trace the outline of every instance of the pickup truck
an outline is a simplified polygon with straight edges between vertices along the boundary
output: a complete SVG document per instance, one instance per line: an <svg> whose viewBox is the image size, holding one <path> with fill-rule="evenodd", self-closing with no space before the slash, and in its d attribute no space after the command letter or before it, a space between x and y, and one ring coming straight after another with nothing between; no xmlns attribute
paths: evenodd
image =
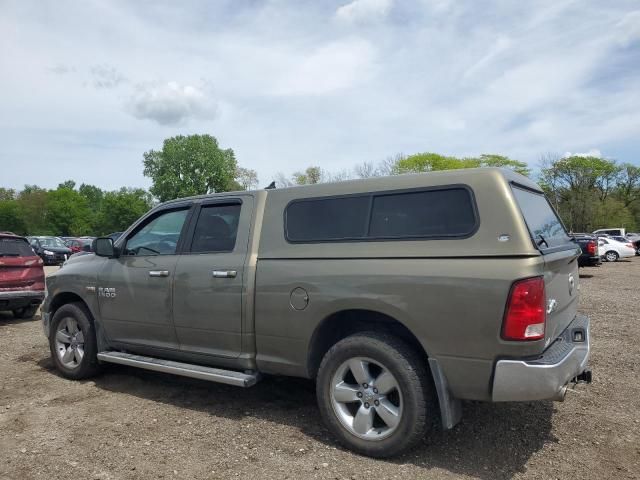
<svg viewBox="0 0 640 480"><path fill-rule="evenodd" d="M342 444L364 455L387 458L411 447L439 423L448 430L461 419L461 400L496 402L562 400L571 383L589 382L589 319L578 313L579 280L577 258L581 253L538 186L527 178L507 170L486 168L378 178L289 188L213 194L171 201L155 207L114 241L107 237L95 239L94 253L71 259L48 279L42 318L55 366L68 379L82 379L97 374L102 363L115 363L249 388L267 374L315 379L320 416Z"/></svg>

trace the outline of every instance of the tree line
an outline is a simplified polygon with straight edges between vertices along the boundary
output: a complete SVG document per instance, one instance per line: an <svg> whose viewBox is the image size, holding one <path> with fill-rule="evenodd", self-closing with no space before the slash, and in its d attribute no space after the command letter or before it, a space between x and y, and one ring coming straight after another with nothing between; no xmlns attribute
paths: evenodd
<svg viewBox="0 0 640 480"><path fill-rule="evenodd" d="M152 185L148 191L141 188L123 188L113 191L106 191L94 185L82 184L78 186L72 179L53 189L45 189L32 184L19 191L0 187L0 231L12 231L18 234L75 236L86 235L101 235L125 229L156 203L189 196L257 188L258 180L256 171L239 166L232 149L221 149L216 138L210 135L175 136L165 140L160 150L151 150L143 154L143 174L151 179ZM622 226L631 231L640 228L640 166L597 157L544 155L541 159L539 172L534 174L527 163L497 154L485 154L475 157L457 157L426 152L409 155L399 154L376 163L366 162L356 165L351 169L332 173L314 164L289 175L278 173L275 177L276 187L284 187L361 178L443 170L489 167L508 168L539 182L569 230L589 232L601 227Z"/></svg>

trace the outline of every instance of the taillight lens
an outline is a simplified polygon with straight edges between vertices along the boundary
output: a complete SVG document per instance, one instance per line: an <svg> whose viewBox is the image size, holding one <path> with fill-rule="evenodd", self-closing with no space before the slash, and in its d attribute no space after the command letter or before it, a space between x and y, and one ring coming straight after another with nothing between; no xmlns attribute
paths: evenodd
<svg viewBox="0 0 640 480"><path fill-rule="evenodd" d="M630 248L635 249L633 244L631 243L627 243L626 246Z"/></svg>
<svg viewBox="0 0 640 480"><path fill-rule="evenodd" d="M542 277L537 277L517 281L513 284L509 296L502 331L502 338L506 340L538 340L544 338L545 331L546 309L545 285Z"/></svg>
<svg viewBox="0 0 640 480"><path fill-rule="evenodd" d="M591 255L595 255L596 253L597 247L595 242L593 241L589 241L587 245L587 252Z"/></svg>

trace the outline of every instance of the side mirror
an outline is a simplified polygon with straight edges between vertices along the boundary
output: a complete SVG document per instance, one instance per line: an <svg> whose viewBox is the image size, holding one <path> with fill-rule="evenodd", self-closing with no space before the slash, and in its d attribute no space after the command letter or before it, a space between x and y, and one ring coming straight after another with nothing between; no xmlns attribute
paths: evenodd
<svg viewBox="0 0 640 480"><path fill-rule="evenodd" d="M109 237L100 237L93 241L92 249L97 256L108 257L110 258L115 257L115 249L113 244L113 240Z"/></svg>

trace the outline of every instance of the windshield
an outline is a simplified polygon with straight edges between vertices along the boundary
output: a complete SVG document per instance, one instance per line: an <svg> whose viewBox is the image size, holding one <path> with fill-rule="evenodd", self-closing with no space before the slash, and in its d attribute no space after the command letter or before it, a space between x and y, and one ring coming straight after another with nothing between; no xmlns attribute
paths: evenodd
<svg viewBox="0 0 640 480"><path fill-rule="evenodd" d="M564 245L570 243L570 239L562 223L544 195L544 194L513 186L512 190L523 215L524 219L535 242L541 249Z"/></svg>
<svg viewBox="0 0 640 480"><path fill-rule="evenodd" d="M65 243L60 239L56 237L40 237L42 238L38 238L38 239L43 247L54 247L65 248L67 247Z"/></svg>

